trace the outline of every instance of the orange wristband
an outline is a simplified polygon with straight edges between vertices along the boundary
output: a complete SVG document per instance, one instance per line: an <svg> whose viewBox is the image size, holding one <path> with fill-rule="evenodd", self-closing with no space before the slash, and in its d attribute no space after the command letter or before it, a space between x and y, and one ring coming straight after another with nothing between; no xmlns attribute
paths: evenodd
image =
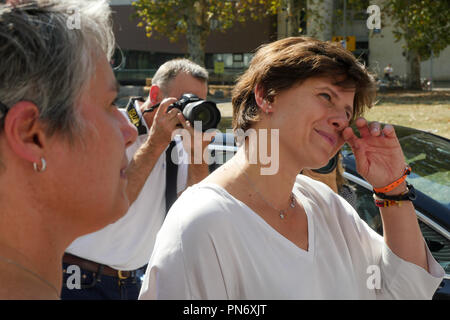
<svg viewBox="0 0 450 320"><path fill-rule="evenodd" d="M408 174L409 175L411 172L411 168L408 166L407 165L403 173L402 177L401 177L397 180L387 186L380 188L375 188L373 189L375 193L385 193L390 191L394 189L399 186L402 182L404 182Z"/></svg>

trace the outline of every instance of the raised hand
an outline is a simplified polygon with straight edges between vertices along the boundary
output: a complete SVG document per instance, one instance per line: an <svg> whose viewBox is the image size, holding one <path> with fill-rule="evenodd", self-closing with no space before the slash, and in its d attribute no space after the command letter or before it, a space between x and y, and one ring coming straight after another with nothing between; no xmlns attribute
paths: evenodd
<svg viewBox="0 0 450 320"><path fill-rule="evenodd" d="M199 164L204 158L204 153L208 145L210 144L216 133L217 132L198 132L195 135L195 128L192 123L186 120L182 114L178 114L177 116L183 128L188 131L190 139L189 141L185 141L186 136L183 135L183 146L186 152L190 155L191 159L191 163ZM195 154L199 152L201 154Z"/></svg>
<svg viewBox="0 0 450 320"><path fill-rule="evenodd" d="M394 129L393 125L386 125L382 129L379 122L373 122L369 124L365 118L358 118L356 121L356 126L360 133L360 139L356 136L351 127L347 127L342 134L344 139L351 147L355 156L356 165L358 173L368 181L374 188L385 187L401 177L405 168L405 164L404 155Z"/></svg>
<svg viewBox="0 0 450 320"><path fill-rule="evenodd" d="M174 108L167 112L167 108L172 104L178 100L174 98L167 98L162 101L160 105L157 109L155 114L149 113L145 113L144 117L147 123L147 124L151 123L149 134L149 138L153 146L158 146L164 148L169 144L172 138L172 133L177 127L180 122L177 115L182 112L178 109Z"/></svg>

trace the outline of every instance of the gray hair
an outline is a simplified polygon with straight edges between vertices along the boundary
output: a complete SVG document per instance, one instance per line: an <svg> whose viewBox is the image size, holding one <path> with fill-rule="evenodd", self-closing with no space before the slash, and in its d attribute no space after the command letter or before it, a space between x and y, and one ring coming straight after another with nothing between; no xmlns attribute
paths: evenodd
<svg viewBox="0 0 450 320"><path fill-rule="evenodd" d="M39 109L40 119L46 123L46 133L50 135L56 132L61 133L72 141L74 136L84 126L77 111L76 105L95 71L96 61L99 55L104 54L110 61L115 45L111 22L111 10L106 0L29 0L17 5L0 5L0 101L9 108L18 102L24 100L33 102ZM0 113L0 130L4 124ZM70 21L79 23L70 25Z"/></svg>
<svg viewBox="0 0 450 320"><path fill-rule="evenodd" d="M183 72L201 81L208 82L208 73L206 69L195 63L187 59L176 59L170 60L166 62L160 66L152 79L152 84L159 86L165 96L168 94L170 83L179 73Z"/></svg>

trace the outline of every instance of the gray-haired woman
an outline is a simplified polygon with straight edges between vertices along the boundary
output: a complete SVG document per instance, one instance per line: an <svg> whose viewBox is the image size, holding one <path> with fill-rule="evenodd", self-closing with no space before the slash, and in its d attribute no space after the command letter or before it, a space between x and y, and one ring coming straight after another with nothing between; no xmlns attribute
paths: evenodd
<svg viewBox="0 0 450 320"><path fill-rule="evenodd" d="M62 276L62 256L66 247L78 236L98 229L120 218L128 208L125 148L137 138L136 130L118 110L114 104L118 89L109 61L114 48L114 39L109 21L110 11L107 1L25 1L17 5L0 5L0 202L0 299L59 299ZM82 23L70 24L73 19Z"/></svg>

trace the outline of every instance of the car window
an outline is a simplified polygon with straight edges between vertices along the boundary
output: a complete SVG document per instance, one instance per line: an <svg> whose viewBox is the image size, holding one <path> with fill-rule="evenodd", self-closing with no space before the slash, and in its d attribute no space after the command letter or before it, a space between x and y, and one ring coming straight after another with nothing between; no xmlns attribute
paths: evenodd
<svg viewBox="0 0 450 320"><path fill-rule="evenodd" d="M411 166L412 172L407 180L417 189L450 209L450 143L434 136L422 133L402 137L400 140L405 157L406 163Z"/></svg>
<svg viewBox="0 0 450 320"><path fill-rule="evenodd" d="M441 204L450 210L450 142L446 139L435 136L431 134L400 126L396 126L395 129L405 157L405 162L412 168L412 172L408 177L408 181L418 190ZM344 156L352 156L352 150L346 143L341 151Z"/></svg>
<svg viewBox="0 0 450 320"><path fill-rule="evenodd" d="M382 222L378 207L375 206L373 199L372 192L364 187L350 181L346 183L355 190L357 198L356 201L356 210L360 217L374 230L381 235L383 234ZM419 225L425 240L431 253L436 260L444 269L447 274L450 274L450 241L441 234L436 231L423 222L419 220Z"/></svg>

